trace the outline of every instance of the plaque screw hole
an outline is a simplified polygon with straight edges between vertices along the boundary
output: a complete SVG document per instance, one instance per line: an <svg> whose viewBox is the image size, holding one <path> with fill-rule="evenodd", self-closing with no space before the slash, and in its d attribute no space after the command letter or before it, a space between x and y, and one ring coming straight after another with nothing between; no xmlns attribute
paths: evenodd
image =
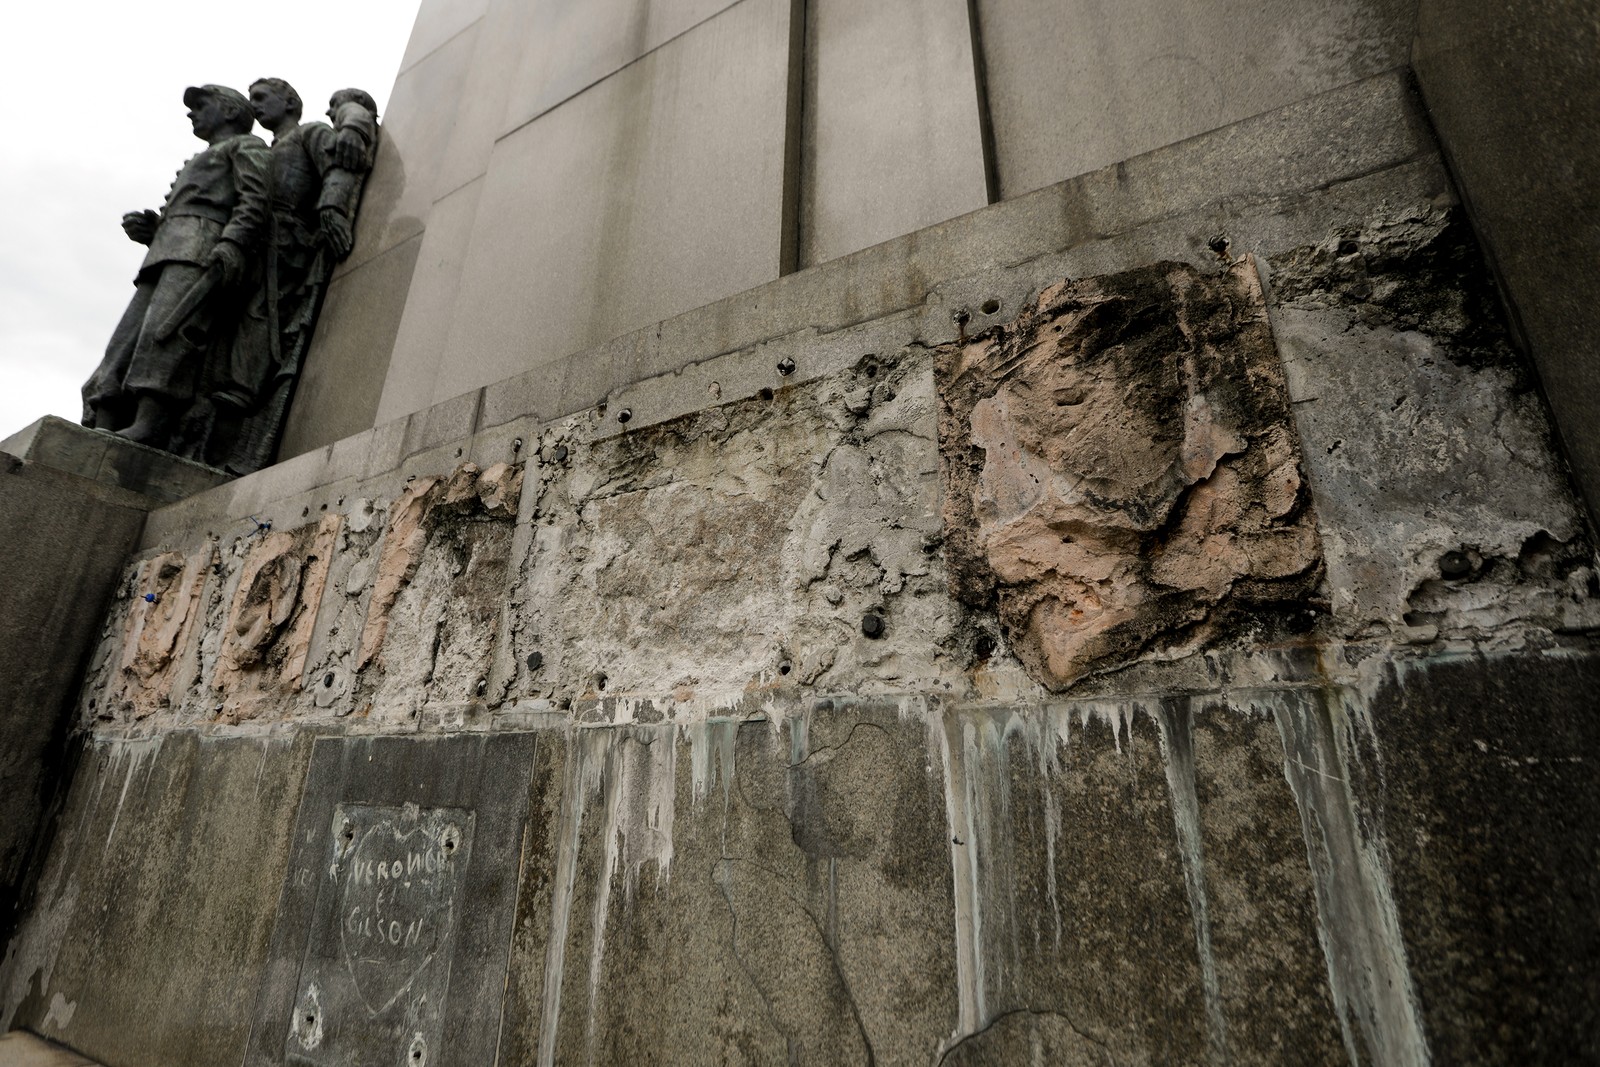
<svg viewBox="0 0 1600 1067"><path fill-rule="evenodd" d="M784 357L777 363L776 368L781 375L787 376L793 373L796 368L795 361L789 357Z"/></svg>
<svg viewBox="0 0 1600 1067"><path fill-rule="evenodd" d="M617 412L617 422L624 424L630 421L632 416L631 409L625 408Z"/></svg>
<svg viewBox="0 0 1600 1067"><path fill-rule="evenodd" d="M595 677L594 683L597 691L604 691L608 680L604 673L598 673Z"/></svg>
<svg viewBox="0 0 1600 1067"><path fill-rule="evenodd" d="M536 671L542 666L543 660L542 653L538 651L534 651L529 653L525 661L529 671Z"/></svg>
<svg viewBox="0 0 1600 1067"><path fill-rule="evenodd" d="M784 661L779 664L778 670L780 674L786 676L791 673L792 667L789 661Z"/></svg>
<svg viewBox="0 0 1600 1067"><path fill-rule="evenodd" d="M1000 303L997 299L991 298L981 304L981 310L984 315L994 315L1000 308Z"/></svg>
<svg viewBox="0 0 1600 1067"><path fill-rule="evenodd" d="M322 683L325 688L330 688L334 685L335 677L332 672L328 672L323 676Z"/></svg>

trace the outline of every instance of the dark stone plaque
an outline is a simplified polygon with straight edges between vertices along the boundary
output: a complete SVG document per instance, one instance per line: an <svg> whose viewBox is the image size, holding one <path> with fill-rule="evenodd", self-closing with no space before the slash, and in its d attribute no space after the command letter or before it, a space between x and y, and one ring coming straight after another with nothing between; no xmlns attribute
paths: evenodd
<svg viewBox="0 0 1600 1067"><path fill-rule="evenodd" d="M353 1062L361 1049L392 1048L395 1062L423 1067L437 1056L462 879L457 876L470 862L474 814L462 809L337 804L326 841L327 865L319 881L311 928L285 1047L287 1064L342 1064Z"/></svg>
<svg viewBox="0 0 1600 1067"><path fill-rule="evenodd" d="M308 1067L435 1067L442 1064L486 1067L494 1062L530 783L537 764L559 754L528 733L444 737L324 737L315 742L294 832L288 870L245 1062L252 1067L286 1064Z"/></svg>

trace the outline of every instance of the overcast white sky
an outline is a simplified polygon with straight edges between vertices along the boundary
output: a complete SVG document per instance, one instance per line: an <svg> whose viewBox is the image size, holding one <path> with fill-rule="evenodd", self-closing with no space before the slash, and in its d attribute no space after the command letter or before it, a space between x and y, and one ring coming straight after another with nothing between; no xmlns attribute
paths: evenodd
<svg viewBox="0 0 1600 1067"><path fill-rule="evenodd" d="M366 88L384 110L420 0L274 0L265 4L175 2L162 0L27 0L8 12L0 43L0 204L5 222L0 238L0 439L49 413L77 421L81 414L79 387L94 369L132 291L132 279L145 251L121 233L120 218L125 211L159 207L176 170L202 145L190 132L181 95L187 85L217 82L243 90L259 76L283 77L305 98L307 116L320 118L330 92L348 85Z"/></svg>

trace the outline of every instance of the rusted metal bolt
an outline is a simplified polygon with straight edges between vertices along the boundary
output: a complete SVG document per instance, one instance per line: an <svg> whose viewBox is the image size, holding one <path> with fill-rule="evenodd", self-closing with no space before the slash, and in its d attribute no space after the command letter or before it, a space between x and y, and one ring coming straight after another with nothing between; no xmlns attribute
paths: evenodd
<svg viewBox="0 0 1600 1067"><path fill-rule="evenodd" d="M1438 561L1438 565L1441 576L1448 580L1464 578L1472 573L1472 564L1470 558L1463 552L1453 550L1443 554Z"/></svg>
<svg viewBox="0 0 1600 1067"><path fill-rule="evenodd" d="M874 612L869 612L863 616L861 623L861 630L864 636L870 639L879 639L884 635L886 627L882 616Z"/></svg>
<svg viewBox="0 0 1600 1067"><path fill-rule="evenodd" d="M776 366L780 375L787 376L793 373L796 368L796 364L792 358L786 356L779 361Z"/></svg>

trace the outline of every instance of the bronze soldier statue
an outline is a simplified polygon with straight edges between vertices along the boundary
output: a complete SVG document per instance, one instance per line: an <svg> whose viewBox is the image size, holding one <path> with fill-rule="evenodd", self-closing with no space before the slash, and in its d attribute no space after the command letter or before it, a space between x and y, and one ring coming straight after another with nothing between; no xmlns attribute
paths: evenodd
<svg viewBox="0 0 1600 1067"><path fill-rule="evenodd" d="M257 120L274 135L270 153L270 221L256 288L248 300L232 343L213 368L209 391L214 418L201 459L236 473L246 473L269 464L332 269L351 250L353 222L366 173L371 167L377 132L375 107L369 95L353 89L336 94L330 112L339 129L317 122L302 123L303 102L294 88L281 78L263 78L250 85L250 103Z"/></svg>
<svg viewBox="0 0 1600 1067"><path fill-rule="evenodd" d="M131 212L122 219L128 237L150 248L135 279L136 293L113 334L101 364L83 388L85 424L171 451L181 450L184 421L201 394L208 355L219 338L229 332L231 315L238 305L236 292L265 236L269 219L267 145L249 132L255 120L248 101L239 91L215 84L186 88L183 97L195 135L208 146L184 163L160 211Z"/></svg>

